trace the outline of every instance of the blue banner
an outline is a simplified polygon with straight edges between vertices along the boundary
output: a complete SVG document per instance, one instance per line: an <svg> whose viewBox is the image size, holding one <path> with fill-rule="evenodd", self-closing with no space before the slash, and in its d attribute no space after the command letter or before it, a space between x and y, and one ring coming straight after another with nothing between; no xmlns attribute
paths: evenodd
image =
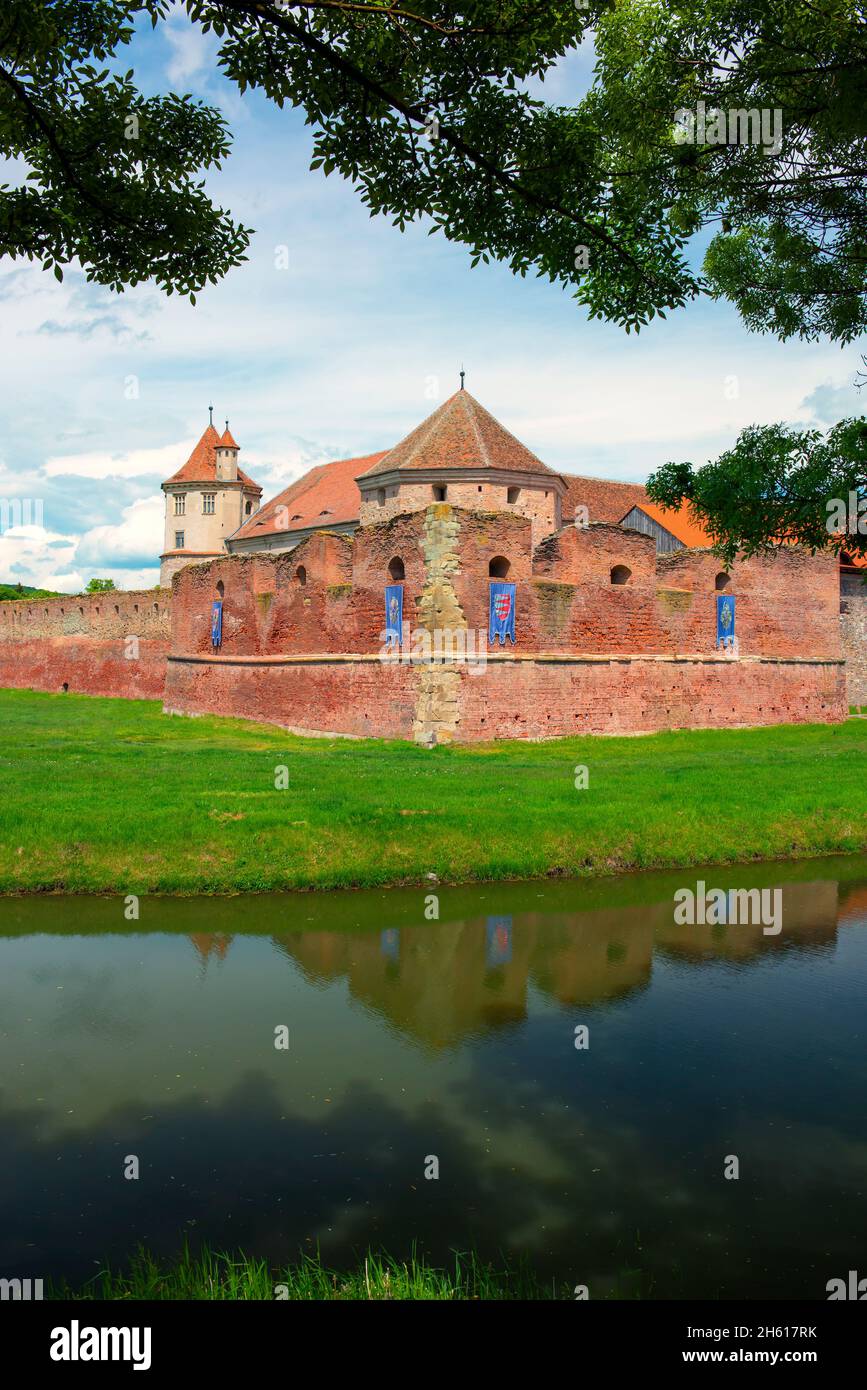
<svg viewBox="0 0 867 1390"><path fill-rule="evenodd" d="M512 917L507 915L502 917L488 917L486 924L486 967L491 968L511 963L512 955Z"/></svg>
<svg viewBox="0 0 867 1390"><path fill-rule="evenodd" d="M386 637L386 648L401 646L401 641L403 614L403 586L398 584L386 586L385 591Z"/></svg>
<svg viewBox="0 0 867 1390"><path fill-rule="evenodd" d="M729 594L717 595L717 646L734 646L735 634L735 597Z"/></svg>
<svg viewBox="0 0 867 1390"><path fill-rule="evenodd" d="M493 581L490 585L489 644L493 644L498 636L501 645L505 644L506 636L515 644L515 602L516 584L502 581Z"/></svg>
<svg viewBox="0 0 867 1390"><path fill-rule="evenodd" d="M212 605L211 628L211 637L212 645L215 649L220 647L222 639L222 600L215 600Z"/></svg>

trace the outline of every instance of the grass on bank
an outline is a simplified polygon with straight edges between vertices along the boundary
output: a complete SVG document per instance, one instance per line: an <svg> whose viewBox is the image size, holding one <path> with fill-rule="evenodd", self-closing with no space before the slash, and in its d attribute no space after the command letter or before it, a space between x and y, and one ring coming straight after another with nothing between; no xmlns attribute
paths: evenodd
<svg viewBox="0 0 867 1390"><path fill-rule="evenodd" d="M298 1263L283 1269L271 1269L265 1260L217 1252L207 1247L194 1257L187 1247L176 1260L160 1261L144 1249L133 1256L124 1272L105 1270L77 1289L65 1283L51 1284L44 1295L52 1300L187 1301L291 1300L298 1301L485 1300L552 1299L558 1296L554 1286L542 1284L524 1265L495 1267L472 1255L456 1254L453 1269L436 1269L415 1255L403 1263L381 1254L369 1253L354 1271L334 1271L323 1266L318 1256L303 1256Z"/></svg>
<svg viewBox="0 0 867 1390"><path fill-rule="evenodd" d="M423 749L408 743L297 738L275 727L212 717L193 719L164 716L158 702L1 690L0 697L0 891L203 893L420 883L431 873L444 882L573 875L862 851L867 845L866 779L867 721L743 730L680 731L635 738L581 737L542 743L515 742ZM588 787L575 788L578 766L587 767ZM279 767L287 768L287 789L274 788Z"/></svg>

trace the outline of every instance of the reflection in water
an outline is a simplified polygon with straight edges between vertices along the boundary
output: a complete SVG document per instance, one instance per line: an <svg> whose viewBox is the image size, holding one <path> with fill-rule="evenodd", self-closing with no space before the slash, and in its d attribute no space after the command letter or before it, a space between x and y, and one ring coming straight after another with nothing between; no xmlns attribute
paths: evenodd
<svg viewBox="0 0 867 1390"><path fill-rule="evenodd" d="M672 902L684 874L585 884L519 885L440 891L441 921L424 921L422 892L146 902L134 935L111 900L19 900L0 903L0 1136L5 1177L0 1194L0 1275L88 1277L105 1256L118 1262L139 1240L170 1254L186 1235L284 1260L318 1244L326 1260L348 1260L372 1243L404 1255L414 1241L435 1261L475 1244L485 1256L524 1252L542 1272L590 1285L591 1297L637 1289L657 1296L824 1297L824 1284L861 1254L865 1232L864 987L867 978L867 862L827 863L712 873L723 888L761 882L783 887L783 932L767 937L760 926L674 926ZM125 1182L122 1162L137 1153L142 1178ZM741 1180L723 1179L724 1158L739 1155ZM441 1160L438 1182L423 1177L429 1153ZM289 1051L274 1049L275 1028L289 1028ZM579 1023L590 1029L587 1051L574 1047Z"/></svg>

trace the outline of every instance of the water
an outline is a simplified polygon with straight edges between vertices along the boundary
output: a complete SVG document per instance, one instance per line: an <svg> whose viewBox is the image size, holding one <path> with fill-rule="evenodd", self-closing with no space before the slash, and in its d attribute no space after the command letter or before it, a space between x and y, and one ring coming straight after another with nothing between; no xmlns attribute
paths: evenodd
<svg viewBox="0 0 867 1390"><path fill-rule="evenodd" d="M440 921L425 921L423 891L142 901L139 922L125 922L122 898L0 900L0 1276L89 1278L106 1258L118 1264L140 1241L169 1256L186 1237L283 1261L317 1246L328 1263L351 1262L371 1244L403 1257L413 1245L437 1263L472 1245L484 1256L523 1255L541 1274L602 1296L825 1297L825 1283L854 1267L867 1276L867 1134L864 1000L867 981L867 860L828 860L798 865L640 876L605 882L506 885L440 892ZM783 885L783 932L770 938L758 926L674 927L672 893L700 877L719 887ZM139 1180L122 1176L128 1155L140 1159ZM575 1049L575 1028L589 1027L589 1049ZM723 1177L729 1155L739 1159L739 1180ZM288 1050L273 1046L279 1026L288 1028ZM424 1178L430 1156L439 1159L439 1179Z"/></svg>

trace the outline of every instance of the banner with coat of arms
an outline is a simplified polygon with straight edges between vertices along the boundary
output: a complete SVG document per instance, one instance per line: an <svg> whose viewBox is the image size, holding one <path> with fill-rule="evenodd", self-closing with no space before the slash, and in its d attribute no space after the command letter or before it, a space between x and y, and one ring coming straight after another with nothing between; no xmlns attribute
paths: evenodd
<svg viewBox="0 0 867 1390"><path fill-rule="evenodd" d="M490 587L489 646L498 638L503 646L507 637L515 644L515 602L516 584L502 581L493 581Z"/></svg>
<svg viewBox="0 0 867 1390"><path fill-rule="evenodd" d="M212 604L211 627L211 640L213 648L216 649L220 647L222 639L222 600L215 600Z"/></svg>
<svg viewBox="0 0 867 1390"><path fill-rule="evenodd" d="M719 594L717 598L717 646L734 646L735 634L735 597L729 594Z"/></svg>
<svg viewBox="0 0 867 1390"><path fill-rule="evenodd" d="M385 586L386 640L386 648L401 646L401 641L403 618L403 586L398 584Z"/></svg>

